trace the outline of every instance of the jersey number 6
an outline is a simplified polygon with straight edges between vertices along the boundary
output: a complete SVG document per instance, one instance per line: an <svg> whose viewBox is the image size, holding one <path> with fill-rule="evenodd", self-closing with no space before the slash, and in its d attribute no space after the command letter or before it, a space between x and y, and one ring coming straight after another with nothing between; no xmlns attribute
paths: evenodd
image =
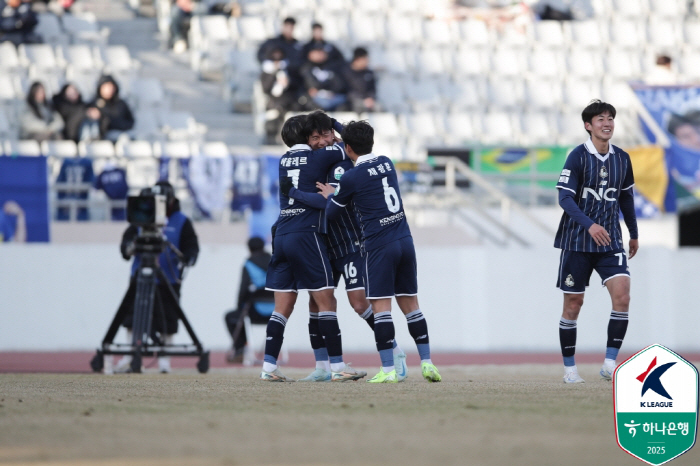
<svg viewBox="0 0 700 466"><path fill-rule="evenodd" d="M382 181L384 192L385 201L390 212L395 213L400 210L400 201L395 189L393 187L389 186L387 178L383 176Z"/></svg>

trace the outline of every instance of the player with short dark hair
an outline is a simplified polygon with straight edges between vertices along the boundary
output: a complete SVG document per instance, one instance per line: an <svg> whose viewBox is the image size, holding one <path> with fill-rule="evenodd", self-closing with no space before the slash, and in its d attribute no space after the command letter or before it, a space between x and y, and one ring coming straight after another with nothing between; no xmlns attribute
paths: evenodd
<svg viewBox="0 0 700 466"><path fill-rule="evenodd" d="M355 168L342 175L334 194L329 196L326 212L329 220L337 219L351 200L362 232L362 254L364 259L366 296L371 301L374 317L375 339L383 367L368 383L398 383L398 378L392 353L395 331L391 315L391 300L394 296L407 320L409 331L415 342L421 359L422 374L425 379L432 382L441 382L441 376L431 360L427 323L419 307L417 296L417 264L413 241L403 208L395 167L389 158L372 154L374 130L366 121L348 123L341 134L348 156L355 164Z"/></svg>
<svg viewBox="0 0 700 466"><path fill-rule="evenodd" d="M342 361L342 341L337 319L333 278L325 241L321 234L325 212L288 196L281 187L289 184L303 191L311 191L319 181L323 181L329 168L347 157L342 145L336 144L313 151L305 142L318 133L316 126L323 117L316 115L308 122L309 117L295 116L283 124L282 138L291 148L280 160L279 169L280 195L280 214L275 226L273 241L273 253L267 276L266 289L274 291L275 299L275 309L268 323L264 362L260 379L267 381L281 382L289 380L277 369L277 359L282 343L286 323L293 310L298 291L307 290L319 309L319 329L328 349L332 381L356 380L365 376L366 372L358 371Z"/></svg>
<svg viewBox="0 0 700 466"><path fill-rule="evenodd" d="M326 239L333 272L334 284L337 288L342 276L344 281L349 303L358 315L374 330L374 319L371 305L365 296L363 259L360 252L361 230L350 204L333 220L326 221L325 226ZM316 362L316 369L308 376L298 381L303 382L323 382L330 381L331 377L327 348L319 330L318 310L311 299L310 306L309 335ZM289 196L302 201L311 206L325 209L327 196L333 192L342 175L354 166L349 158L332 166L328 172L325 182L329 184L326 192L318 193L303 192L293 187L289 188ZM307 130L314 129L307 144L314 150L332 144L335 140L334 129L340 133L344 126L321 112L310 113L307 123ZM406 356L395 340L392 351L399 381L403 381L407 376Z"/></svg>
<svg viewBox="0 0 700 466"><path fill-rule="evenodd" d="M610 143L614 130L615 107L608 103L595 99L582 112L584 127L590 137L585 143L575 148L568 156L556 187L559 191L559 203L564 211L556 235L554 247L562 249L561 253L557 285L564 293L563 311L559 326L560 342L565 368L564 383L584 383L578 372L574 359L577 331L577 319L583 303L583 297L593 271L597 271L610 294L613 308L609 321L606 354L600 374L603 379L611 380L617 356L627 330L630 295L630 275L619 222L619 213L622 213L631 238L629 242L629 259L633 258L639 247L633 192L634 179L631 161L627 153Z"/></svg>

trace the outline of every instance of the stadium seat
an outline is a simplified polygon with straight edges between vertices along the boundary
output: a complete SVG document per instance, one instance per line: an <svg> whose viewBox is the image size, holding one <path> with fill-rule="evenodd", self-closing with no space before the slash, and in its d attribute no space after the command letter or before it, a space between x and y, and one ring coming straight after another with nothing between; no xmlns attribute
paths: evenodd
<svg viewBox="0 0 700 466"><path fill-rule="evenodd" d="M192 155L199 154L209 157L222 158L230 157L230 153L225 143L221 142L206 142L195 146L198 150L192 149Z"/></svg>
<svg viewBox="0 0 700 466"><path fill-rule="evenodd" d="M491 66L492 72L499 76L516 77L522 77L525 71L525 61L522 53L512 48L502 47L495 50L491 57Z"/></svg>
<svg viewBox="0 0 700 466"><path fill-rule="evenodd" d="M601 90L599 80L584 80L576 78L569 78L564 85L564 100L568 108L577 110L580 118L580 111L593 99L601 99Z"/></svg>
<svg viewBox="0 0 700 466"><path fill-rule="evenodd" d="M459 79L453 82L443 82L441 86L441 91L444 99L452 111L475 110L483 109L486 104L484 97L486 88L483 81L479 79L468 78L470 79Z"/></svg>
<svg viewBox="0 0 700 466"><path fill-rule="evenodd" d="M387 139L397 139L403 137L403 134L398 124L395 114L391 113L370 113L366 115L367 121L372 125L375 130L375 134Z"/></svg>
<svg viewBox="0 0 700 466"><path fill-rule="evenodd" d="M190 112L182 111L163 111L159 113L159 119L162 130L167 136L169 140L192 140L202 136L204 128L200 128Z"/></svg>
<svg viewBox="0 0 700 466"><path fill-rule="evenodd" d="M12 139L16 137L16 131L11 127L10 120L4 110L0 108L0 139Z"/></svg>
<svg viewBox="0 0 700 466"><path fill-rule="evenodd" d="M135 109L134 114L135 123L130 133L133 138L137 140L146 140L153 141L161 139L165 137L161 130L158 116L155 110L147 108L145 109Z"/></svg>
<svg viewBox="0 0 700 466"><path fill-rule="evenodd" d="M559 115L557 119L559 123L559 130L557 134L557 144L565 146L575 146L584 142L588 138L581 117L581 110L577 111L565 112Z"/></svg>
<svg viewBox="0 0 700 466"><path fill-rule="evenodd" d="M441 96L439 79L434 78L426 78L419 81L409 80L405 82L406 95L410 100L410 104L414 112L420 112L430 110L440 110L444 108Z"/></svg>
<svg viewBox="0 0 700 466"><path fill-rule="evenodd" d="M80 15L64 14L61 19L63 28L71 37L74 44L81 43L85 43L97 45L106 45L109 32L109 28L100 28L94 13L81 13Z"/></svg>
<svg viewBox="0 0 700 466"><path fill-rule="evenodd" d="M24 100L25 96L21 89L20 80L17 76L0 72L0 105L6 107L17 108L20 101Z"/></svg>
<svg viewBox="0 0 700 466"><path fill-rule="evenodd" d="M356 13L352 13L349 25L351 41L355 44L364 44L374 42L383 42L386 36L381 22L379 18L375 16L370 16L370 17Z"/></svg>
<svg viewBox="0 0 700 466"><path fill-rule="evenodd" d="M482 76L488 72L489 68L489 59L487 55L483 50L466 48L455 51L453 55L453 77L474 76Z"/></svg>
<svg viewBox="0 0 700 466"><path fill-rule="evenodd" d="M661 20L651 17L647 27L647 36L650 43L654 46L656 50L673 51L683 44L683 31L679 26L678 22L667 19Z"/></svg>
<svg viewBox="0 0 700 466"><path fill-rule="evenodd" d="M219 15L205 15L203 16L194 16L191 21L190 31L189 33L191 56L191 64L194 70L201 73L213 70L222 70L225 65L228 52L232 47L231 34L226 17ZM247 37L240 29L239 24L239 31L240 37Z"/></svg>
<svg viewBox="0 0 700 466"><path fill-rule="evenodd" d="M144 188L153 186L159 179L159 160L151 156L151 158L129 159L126 165L126 171L127 179L129 183L130 189L139 190Z"/></svg>
<svg viewBox="0 0 700 466"><path fill-rule="evenodd" d="M115 146L115 154L119 157L124 157L132 159L145 158L150 158L154 157L153 146L149 141L131 141L123 142L119 141Z"/></svg>
<svg viewBox="0 0 700 466"><path fill-rule="evenodd" d="M46 157L67 158L78 156L78 149L76 143L70 140L62 140L60 141L43 141L41 144L41 151Z"/></svg>
<svg viewBox="0 0 700 466"><path fill-rule="evenodd" d="M622 79L638 79L642 77L641 68L641 63L639 54L630 53L626 50L614 48L610 48L606 57L606 75Z"/></svg>
<svg viewBox="0 0 700 466"><path fill-rule="evenodd" d="M614 0L615 15L617 16L640 20L647 17L649 13L649 0Z"/></svg>
<svg viewBox="0 0 700 466"><path fill-rule="evenodd" d="M48 44L20 44L18 50L19 60L24 66L33 68L37 70L59 70L63 68L57 60L52 46Z"/></svg>
<svg viewBox="0 0 700 466"><path fill-rule="evenodd" d="M454 45L460 35L453 32L453 23L447 21L436 19L423 20L422 29L423 27L423 35L422 40L429 46L449 47Z"/></svg>
<svg viewBox="0 0 700 466"><path fill-rule="evenodd" d="M460 145L478 142L481 132L477 127L471 114L464 112L455 112L446 114L444 118L446 133L445 139L448 144L453 145Z"/></svg>
<svg viewBox="0 0 700 466"><path fill-rule="evenodd" d="M680 61L680 68L686 80L700 80L700 52L696 51L690 51L683 54Z"/></svg>
<svg viewBox="0 0 700 466"><path fill-rule="evenodd" d="M420 0L393 0L390 7L390 11L398 13L409 16L415 16L417 12L420 12L424 2Z"/></svg>
<svg viewBox="0 0 700 466"><path fill-rule="evenodd" d="M338 17L330 15L320 16L315 16L324 29L324 38L330 42L334 42L340 47L343 43L348 42L349 38L348 21L347 17L343 16L338 16ZM323 13L328 13L325 9Z"/></svg>
<svg viewBox="0 0 700 466"><path fill-rule="evenodd" d="M18 55L17 50L11 42L2 42L0 45L0 76L9 73L19 76L25 75L25 71Z"/></svg>
<svg viewBox="0 0 700 466"><path fill-rule="evenodd" d="M444 50L437 48L428 48L416 53L416 59L415 64L416 76L420 77L435 76L444 76L450 72L450 66L446 62L444 58Z"/></svg>
<svg viewBox="0 0 700 466"><path fill-rule="evenodd" d="M378 50L370 53L370 59L376 72L388 73L394 75L404 75L410 73L414 69L415 63L415 57L411 50L400 48L390 48L382 51Z"/></svg>
<svg viewBox="0 0 700 466"><path fill-rule="evenodd" d="M407 137L411 138L421 146L439 144L444 141L444 129L442 126L442 122L435 118L434 114L430 112L422 112L413 114L401 115L399 118L406 132Z"/></svg>
<svg viewBox="0 0 700 466"><path fill-rule="evenodd" d="M607 22L592 20L584 20L582 21L571 21L570 27L572 35L572 44L575 44L580 47L585 47L594 49L598 52L603 47L607 47L608 37Z"/></svg>
<svg viewBox="0 0 700 466"><path fill-rule="evenodd" d="M562 87L560 82L556 80L548 80L537 77L530 77L525 82L526 108L537 109L558 110L563 102Z"/></svg>
<svg viewBox="0 0 700 466"><path fill-rule="evenodd" d="M385 8L385 2L378 2L375 0L355 0L353 3L353 9L362 12L368 16L373 15L379 14L383 12Z"/></svg>
<svg viewBox="0 0 700 466"><path fill-rule="evenodd" d="M577 46L571 46L568 56L568 75L580 78L591 79L600 77L603 73L604 67L602 54L592 49Z"/></svg>
<svg viewBox="0 0 700 466"><path fill-rule="evenodd" d="M667 18L678 21L682 19L686 13L687 7L685 0L650 0L650 9L654 16Z"/></svg>
<svg viewBox="0 0 700 466"><path fill-rule="evenodd" d="M616 109L634 109L637 102L636 98L628 83L624 80L619 80L609 77L603 78L602 89L602 100L613 103Z"/></svg>
<svg viewBox="0 0 700 466"><path fill-rule="evenodd" d="M406 92L401 79L386 77L379 80L377 84L377 96L382 108L389 111L397 113L401 113L408 110L408 105L406 97Z"/></svg>
<svg viewBox="0 0 700 466"><path fill-rule="evenodd" d="M521 49L529 47L533 41L532 29L528 28L524 31L511 24L506 24L500 32L498 39L498 45L516 49Z"/></svg>
<svg viewBox="0 0 700 466"><path fill-rule="evenodd" d="M387 44L389 47L394 46L410 46L415 44L422 37L421 24L417 18L401 15L389 15L386 25L387 37Z"/></svg>
<svg viewBox="0 0 700 466"><path fill-rule="evenodd" d="M524 91L523 84L521 79L493 78L489 81L488 93L491 103L495 109L511 109L520 107L524 101Z"/></svg>
<svg viewBox="0 0 700 466"><path fill-rule="evenodd" d="M239 38L242 47L246 46L251 47L262 42L267 39L269 35L265 23L261 17L241 17L237 19Z"/></svg>
<svg viewBox="0 0 700 466"><path fill-rule="evenodd" d="M465 47L479 47L488 48L493 41L491 32L488 29L485 22L478 20L467 20L458 22L459 26L460 34L465 43Z"/></svg>
<svg viewBox="0 0 700 466"><path fill-rule="evenodd" d="M158 157L168 157L180 159L185 159L191 157L191 144L186 141L167 141L165 142L157 142L153 144L154 154Z"/></svg>
<svg viewBox="0 0 700 466"><path fill-rule="evenodd" d="M506 112L497 111L484 114L482 121L483 133L481 136L481 140L484 145L513 145L519 143L519 132L514 123L511 114Z"/></svg>
<svg viewBox="0 0 700 466"><path fill-rule="evenodd" d="M6 140L4 143L4 154L7 156L41 156L42 154L39 142L35 140Z"/></svg>
<svg viewBox="0 0 700 466"><path fill-rule="evenodd" d="M617 47L640 50L643 48L646 43L646 39L643 33L643 23L637 21L626 19L616 19L611 20L610 27L610 33L611 41Z"/></svg>
<svg viewBox="0 0 700 466"><path fill-rule="evenodd" d="M318 0L318 10L327 13L333 13L335 17L335 15L341 15L348 11L352 10L352 0ZM326 32L325 29L325 23L324 26L324 33Z"/></svg>
<svg viewBox="0 0 700 466"><path fill-rule="evenodd" d="M86 142L82 141L78 143L78 152L80 156L92 158L111 158L115 157L115 149L114 144L110 141L98 141Z"/></svg>
<svg viewBox="0 0 700 466"><path fill-rule="evenodd" d="M551 145L553 136L556 132L556 114L545 112L528 112L520 115L520 125L523 145L530 147L538 146Z"/></svg>
<svg viewBox="0 0 700 466"><path fill-rule="evenodd" d="M534 28L535 36L538 45L560 49L568 43L568 39L565 35L562 26L562 21L545 20L543 21L538 21L534 23Z"/></svg>
<svg viewBox="0 0 700 466"><path fill-rule="evenodd" d="M687 21L684 23L685 37L685 43L689 46L694 49L700 48L700 21L694 20L696 21Z"/></svg>
<svg viewBox="0 0 700 466"><path fill-rule="evenodd" d="M98 49L100 53L99 57L105 67L105 72L110 74L119 72L123 73L138 69L140 64L135 60L131 56L128 48L121 45L112 45Z"/></svg>
<svg viewBox="0 0 700 466"><path fill-rule="evenodd" d="M52 13L40 13L37 15L38 23L33 31L40 35L45 43L56 45L68 45L70 41L68 36L64 31L57 16Z"/></svg>
<svg viewBox="0 0 700 466"><path fill-rule="evenodd" d="M565 57L563 52L559 50L548 48L536 47L530 55L530 63L529 70L532 76L540 76L550 78L552 79L562 77L565 73Z"/></svg>
<svg viewBox="0 0 700 466"><path fill-rule="evenodd" d="M132 97L139 109L161 109L169 107L163 87L159 80L155 78L139 78L133 82L130 96Z"/></svg>

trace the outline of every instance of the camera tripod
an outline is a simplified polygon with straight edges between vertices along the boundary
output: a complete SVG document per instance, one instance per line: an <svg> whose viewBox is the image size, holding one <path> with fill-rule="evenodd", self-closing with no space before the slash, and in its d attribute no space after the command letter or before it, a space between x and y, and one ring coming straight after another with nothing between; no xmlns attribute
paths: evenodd
<svg viewBox="0 0 700 466"><path fill-rule="evenodd" d="M117 312L99 348L90 363L92 370L99 373L105 367L104 360L105 355L131 355L132 359L130 364L131 372L141 373L142 359L144 355L163 356L198 356L197 370L201 373L206 373L209 368L209 351L205 351L179 304L179 295L172 286L159 264L158 259L161 253L169 247L182 261L182 253L157 232L146 232L137 237L134 243L134 253L139 256L140 262L135 275L136 289L133 310L133 336L130 344L117 344L112 342L126 316L126 307L122 305ZM167 292L170 293L176 306L177 317L181 320L192 340L192 344L166 345L164 338L166 324L158 282L167 285ZM159 320L162 330L160 334L152 330L154 318ZM128 292L124 300L129 298Z"/></svg>

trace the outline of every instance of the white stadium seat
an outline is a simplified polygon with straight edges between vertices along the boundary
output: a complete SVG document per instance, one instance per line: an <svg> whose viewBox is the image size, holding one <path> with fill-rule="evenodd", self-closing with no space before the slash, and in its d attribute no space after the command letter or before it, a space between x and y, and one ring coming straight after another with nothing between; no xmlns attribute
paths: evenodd
<svg viewBox="0 0 700 466"><path fill-rule="evenodd" d="M477 142L480 136L481 130L477 130L474 120L471 113L461 112L454 112L445 115L446 142L454 145L458 145Z"/></svg>
<svg viewBox="0 0 700 466"><path fill-rule="evenodd" d="M58 141L45 141L41 143L41 150L43 154L49 157L66 158L74 157L78 155L78 149L76 143L71 140L62 140Z"/></svg>
<svg viewBox="0 0 700 466"><path fill-rule="evenodd" d="M560 48L567 44L568 40L564 33L561 21L545 20L543 21L538 21L534 23L535 36L538 44L549 47Z"/></svg>
<svg viewBox="0 0 700 466"><path fill-rule="evenodd" d="M181 159L189 158L191 155L191 144L186 141L167 141L165 142L158 142L154 143L154 154L159 157L169 157Z"/></svg>
<svg viewBox="0 0 700 466"><path fill-rule="evenodd" d="M656 19L652 17L649 22L647 29L648 38L651 44L658 50L674 51L682 44L683 38L683 32L677 21L666 19L662 20Z"/></svg>
<svg viewBox="0 0 700 466"><path fill-rule="evenodd" d="M526 80L525 84L526 102L525 107L533 109L557 109L562 105L563 99L561 82L554 80L548 80L537 77L531 77Z"/></svg>
<svg viewBox="0 0 700 466"><path fill-rule="evenodd" d="M474 110L482 109L487 103L484 98L485 92L485 85L481 79L462 78L452 82L442 83L441 90L444 99L453 111Z"/></svg>
<svg viewBox="0 0 700 466"><path fill-rule="evenodd" d="M580 78L586 78L593 79L601 76L604 70L603 57L601 53L592 49L575 46L572 46L568 55L568 75Z"/></svg>
<svg viewBox="0 0 700 466"><path fill-rule="evenodd" d="M650 8L653 15L673 19L677 21L682 19L686 13L687 7L687 0L650 0Z"/></svg>
<svg viewBox="0 0 700 466"><path fill-rule="evenodd" d="M564 67L565 57L562 51L549 48L536 47L530 55L530 65L529 70L532 76L540 76L550 78L558 78L564 75L565 65Z"/></svg>
<svg viewBox="0 0 700 466"><path fill-rule="evenodd" d="M133 159L144 158L152 158L154 155L152 144L148 141L129 141L122 143L120 142L116 144L115 152L118 157L125 157Z"/></svg>
<svg viewBox="0 0 700 466"><path fill-rule="evenodd" d="M461 36L467 47L489 47L492 42L492 34L488 29L485 22L477 20L468 20L458 22Z"/></svg>
<svg viewBox="0 0 700 466"><path fill-rule="evenodd" d="M607 22L592 20L585 20L581 21L570 21L570 27L572 35L572 43L580 47L585 47L595 49L598 51L603 47L608 46L608 37Z"/></svg>
<svg viewBox="0 0 700 466"><path fill-rule="evenodd" d="M615 0L614 4L615 10L615 15L630 18L637 20L644 18L649 14L649 0Z"/></svg>
<svg viewBox="0 0 700 466"><path fill-rule="evenodd" d="M60 69L62 68L57 60L52 46L48 44L21 44L18 48L18 53L20 61L25 66L32 67L36 69Z"/></svg>
<svg viewBox="0 0 700 466"><path fill-rule="evenodd" d="M489 58L485 51L478 49L473 49L465 48L454 52L453 65L453 76L482 76L488 72L489 68Z"/></svg>
<svg viewBox="0 0 700 466"><path fill-rule="evenodd" d="M613 48L608 51L606 59L606 75L618 78L627 79L634 79L641 78L641 63L639 54L630 53L625 50Z"/></svg>
<svg viewBox="0 0 700 466"><path fill-rule="evenodd" d="M636 49L638 50L644 47L646 43L646 38L644 37L643 24L637 21L626 19L613 19L610 24L610 35L612 43L617 47Z"/></svg>
<svg viewBox="0 0 700 466"><path fill-rule="evenodd" d="M700 21L694 20L696 21L687 21L684 23L685 35L685 43L695 49L700 48Z"/></svg>
<svg viewBox="0 0 700 466"><path fill-rule="evenodd" d="M393 112L399 113L408 110L408 105L405 90L401 79L385 77L378 81L377 88L377 92L378 100L383 109Z"/></svg>
<svg viewBox="0 0 700 466"><path fill-rule="evenodd" d="M110 141L97 141L87 142L81 141L78 145L78 152L80 156L92 158L111 158L115 157L115 149L114 144Z"/></svg>
<svg viewBox="0 0 700 466"><path fill-rule="evenodd" d="M526 146L534 146L551 145L553 136L556 134L556 119L552 113L548 112L529 112L521 115L520 120L522 143Z"/></svg>
<svg viewBox="0 0 700 466"><path fill-rule="evenodd" d="M489 95L490 101L494 108L500 109L511 108L509 109L520 107L524 101L524 90L522 80L516 79L492 78L489 82Z"/></svg>
<svg viewBox="0 0 700 466"><path fill-rule="evenodd" d="M13 156L17 155L26 156L38 156L43 155L38 141L33 140L6 140L4 143L4 154Z"/></svg>
<svg viewBox="0 0 700 466"><path fill-rule="evenodd" d="M401 138L403 135L397 121L395 114L391 113L368 113L367 118L368 122L372 125L375 130L375 134L380 135L385 138Z"/></svg>
<svg viewBox="0 0 700 466"><path fill-rule="evenodd" d="M456 42L457 36L453 33L452 22L435 19L423 21L423 36L422 41L429 45L446 47L453 46Z"/></svg>
<svg viewBox="0 0 700 466"><path fill-rule="evenodd" d="M420 112L430 110L439 110L444 108L440 90L439 81L432 78L428 78L417 81L410 80L405 82L406 95L410 100L410 104L414 112Z"/></svg>
<svg viewBox="0 0 700 466"><path fill-rule="evenodd" d="M33 31L40 35L45 43L56 45L67 45L69 42L69 36L64 32L57 15L51 13L40 13L37 15L38 23Z"/></svg>
<svg viewBox="0 0 700 466"><path fill-rule="evenodd" d="M417 76L443 76L449 73L451 67L447 64L443 57L443 50L435 48L428 48L416 53L416 63L415 68Z"/></svg>
<svg viewBox="0 0 700 466"><path fill-rule="evenodd" d="M522 53L521 53L515 49L503 47L494 51L491 57L492 69L496 75L514 77L522 76L525 71L525 61Z"/></svg>
<svg viewBox="0 0 700 466"><path fill-rule="evenodd" d="M399 45L406 46L414 45L422 36L421 24L419 20L413 17L401 15L390 15L387 20L386 26L387 36L387 41L388 45L393 46Z"/></svg>
<svg viewBox="0 0 700 466"><path fill-rule="evenodd" d="M514 123L511 114L506 112L490 112L483 115L482 126L484 132L481 139L485 145L506 145L516 143L519 139L519 132Z"/></svg>
<svg viewBox="0 0 700 466"><path fill-rule="evenodd" d="M575 78L569 78L564 85L564 96L565 102L570 109L578 109L579 113L592 99L601 99L601 89L599 80L583 80Z"/></svg>

